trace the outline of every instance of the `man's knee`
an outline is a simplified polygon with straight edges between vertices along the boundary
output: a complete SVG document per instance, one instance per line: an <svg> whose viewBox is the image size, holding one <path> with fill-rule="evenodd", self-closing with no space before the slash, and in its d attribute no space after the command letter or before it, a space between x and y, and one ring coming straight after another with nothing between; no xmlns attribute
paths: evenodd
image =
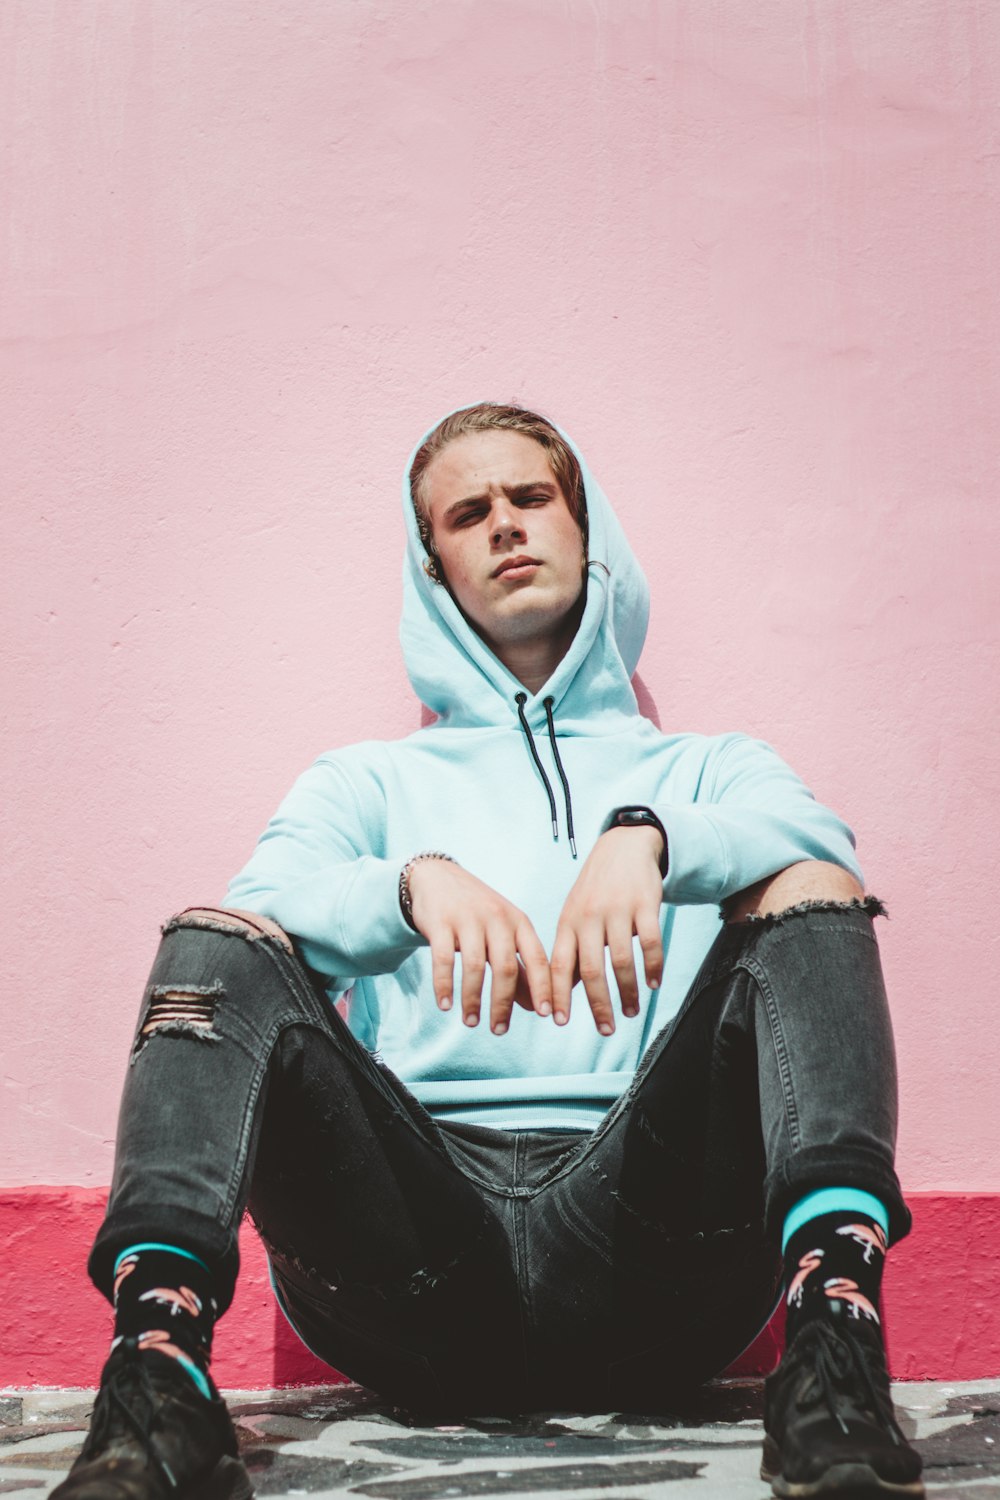
<svg viewBox="0 0 1000 1500"><path fill-rule="evenodd" d="M170 918L163 928L164 934L185 927L237 933L249 941L254 942L266 938L274 939L290 953L294 952L291 940L279 924L271 919L256 913L235 909L208 907L190 907Z"/></svg>
<svg viewBox="0 0 1000 1500"><path fill-rule="evenodd" d="M779 914L804 903L821 902L848 904L865 900L863 888L852 874L838 865L822 861L802 861L785 868L728 898L725 904L725 917L728 922L740 922L754 916L760 917Z"/></svg>

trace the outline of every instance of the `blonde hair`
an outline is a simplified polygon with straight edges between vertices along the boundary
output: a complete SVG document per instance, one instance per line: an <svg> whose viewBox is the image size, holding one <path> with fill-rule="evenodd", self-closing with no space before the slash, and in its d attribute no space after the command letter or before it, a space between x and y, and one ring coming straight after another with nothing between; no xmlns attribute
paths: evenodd
<svg viewBox="0 0 1000 1500"><path fill-rule="evenodd" d="M545 450L549 463L566 499L571 514L579 526L586 555L588 535L586 502L582 474L578 460L565 440L552 423L538 413L514 404L480 403L450 414L432 431L416 453L410 472L410 491L421 540L434 566L434 551L430 519L422 491L422 484L427 468L435 456L452 441L466 434L495 429L520 433L538 442Z"/></svg>

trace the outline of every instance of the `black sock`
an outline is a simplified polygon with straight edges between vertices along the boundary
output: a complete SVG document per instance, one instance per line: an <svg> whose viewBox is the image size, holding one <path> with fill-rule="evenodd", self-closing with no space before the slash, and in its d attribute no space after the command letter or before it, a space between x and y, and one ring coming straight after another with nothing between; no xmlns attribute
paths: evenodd
<svg viewBox="0 0 1000 1500"><path fill-rule="evenodd" d="M177 1359L204 1396L212 1395L207 1376L217 1304L213 1296L211 1274L202 1262L186 1252L159 1245L136 1245L123 1252L116 1261L114 1287L115 1333L112 1349L125 1338L134 1338L140 1350L154 1350Z"/></svg>
<svg viewBox="0 0 1000 1500"><path fill-rule="evenodd" d="M789 1345L801 1328L814 1317L843 1316L880 1332L879 1299L886 1249L886 1237L879 1223L862 1213L844 1210L812 1218L790 1237L784 1252L787 1318L786 1341Z"/></svg>

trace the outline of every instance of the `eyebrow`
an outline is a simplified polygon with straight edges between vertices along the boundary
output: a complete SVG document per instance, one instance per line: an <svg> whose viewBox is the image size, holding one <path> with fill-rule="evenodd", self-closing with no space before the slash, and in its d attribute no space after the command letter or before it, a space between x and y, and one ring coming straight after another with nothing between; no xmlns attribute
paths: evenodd
<svg viewBox="0 0 1000 1500"><path fill-rule="evenodd" d="M505 485L499 486L508 499L515 500L532 495L543 494L550 498L554 498L558 492L557 486L553 483L545 481L536 481L509 486ZM479 503L486 503L490 499L488 492L459 499L446 508L442 518L446 520L465 507Z"/></svg>

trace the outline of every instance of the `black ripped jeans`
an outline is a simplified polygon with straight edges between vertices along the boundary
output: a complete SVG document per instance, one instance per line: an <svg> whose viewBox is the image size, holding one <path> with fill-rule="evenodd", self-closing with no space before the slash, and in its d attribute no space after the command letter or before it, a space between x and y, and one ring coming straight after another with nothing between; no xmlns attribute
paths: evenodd
<svg viewBox="0 0 1000 1500"><path fill-rule="evenodd" d="M435 1123L394 1076L357 1043L303 964L273 936L219 929L210 913L184 914L167 925L147 991L122 1103L115 1172L107 1216L89 1260L94 1282L109 1296L115 1255L131 1243L161 1239L197 1253L214 1270L221 1309L229 1305L238 1265L237 1228L247 1206L266 1245L283 1307L308 1346L338 1370L415 1410L645 1409L723 1369L757 1334L772 1311L781 1274L778 1241L783 1213L804 1193L825 1185L857 1186L876 1194L888 1207L893 1240L910 1226L893 1166L896 1091L893 1043L872 920L873 903L811 903L790 913L722 927L676 1019L655 1038L632 1084L591 1135L508 1131Z"/></svg>

